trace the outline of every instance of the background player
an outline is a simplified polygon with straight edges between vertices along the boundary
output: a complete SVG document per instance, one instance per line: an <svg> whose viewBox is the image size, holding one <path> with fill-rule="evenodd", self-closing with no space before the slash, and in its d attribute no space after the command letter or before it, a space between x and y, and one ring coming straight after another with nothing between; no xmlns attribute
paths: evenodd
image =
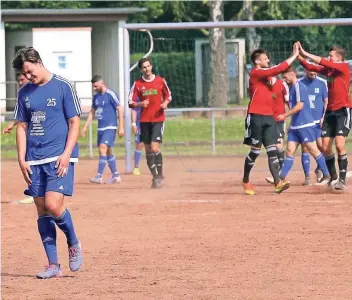
<svg viewBox="0 0 352 300"><path fill-rule="evenodd" d="M133 108L132 111L132 128L135 135L135 141L136 147L134 153L134 169L133 174L137 176L141 175L140 174L139 165L142 155L143 143L141 142L140 121L140 116L141 108L139 107L137 108Z"/></svg>
<svg viewBox="0 0 352 300"><path fill-rule="evenodd" d="M25 193L34 197L38 215L38 229L49 263L45 270L37 275L38 278L48 278L61 276L61 268L58 261L56 241L56 230L55 223L66 235L69 252L69 264L71 271L78 271L82 263L81 246L76 236L70 212L64 206L64 195L71 196L73 192L74 178L74 162L78 162L78 147L77 143L79 132L81 108L79 99L72 85L66 80L50 72L45 68L38 52L33 47L26 47L18 51L12 63L13 68L25 76L30 81L19 90L17 103L15 109L15 118L18 122L16 139L17 139L18 162L28 187Z"/></svg>
<svg viewBox="0 0 352 300"><path fill-rule="evenodd" d="M153 177L152 182L152 188L161 188L163 184L163 162L162 155L160 151L160 145L162 142L164 128L165 114L165 110L172 99L170 90L164 78L163 78L152 73L152 66L150 58L143 58L137 62L143 76L135 81L131 89L129 99L129 104L131 108L141 107L140 123L141 135L141 140L145 146L146 154L147 164Z"/></svg>
<svg viewBox="0 0 352 300"><path fill-rule="evenodd" d="M91 110L88 115L87 120L81 132L82 136L85 136L87 128L94 118L94 114L98 121L98 126L97 143L99 150L99 159L97 172L96 176L90 179L91 182L99 184L103 183L102 176L107 163L108 164L112 174L111 178L104 183L108 184L119 183L121 180L117 168L116 159L112 152L112 148L114 144L116 135L116 130L118 125L118 133L119 137L124 137L124 131L123 108L116 93L108 88L106 86L101 76L95 75L91 80L93 88L96 93L93 97ZM117 123L117 113L119 121Z"/></svg>
<svg viewBox="0 0 352 300"><path fill-rule="evenodd" d="M289 68L283 75L285 82L290 86L289 99L291 109L284 114L278 116L278 120L283 120L289 116L292 116L290 128L288 134L288 140L286 152L286 157L280 173L280 178L286 181L286 178L293 165L295 152L300 144L304 144L310 153L315 159L323 173L323 177L321 181L318 185L328 184L330 177L325 161L324 157L319 150L316 143L316 136L314 130L315 125L314 120L309 103L307 89L305 85L300 81L297 80L296 72L293 68Z"/></svg>
<svg viewBox="0 0 352 300"><path fill-rule="evenodd" d="M245 123L246 132L245 134L244 143L252 148L245 160L244 169L244 173L242 183L245 193L252 196L255 192L253 187L249 181L249 176L252 168L263 144L267 151L269 167L271 173L274 180L276 192L281 192L289 187L289 182L280 182L279 173L279 163L277 155L277 132L273 109L274 103L274 97L272 77L281 73L287 69L298 56L298 50L296 47L295 51L290 58L276 66L269 68L269 59L267 54L264 50L258 49L251 54L251 60L254 66L250 73L249 85L250 91L250 102L248 107L248 111Z"/></svg>
<svg viewBox="0 0 352 300"><path fill-rule="evenodd" d="M15 120L14 120L10 122L7 127L3 129L3 134L7 134L11 133L13 129L17 124L18 122ZM20 87L21 87L28 82L27 78L23 75L19 73L17 75L17 79L19 86Z"/></svg>
<svg viewBox="0 0 352 300"><path fill-rule="evenodd" d="M322 127L322 145L326 159L326 163L330 173L332 181L339 178L338 182L333 186L337 190L343 190L345 187L346 176L348 164L348 159L346 145L346 140L351 128L351 108L352 106L350 98L350 82L351 78L350 73L349 64L344 62L345 52L342 48L335 46L330 49L329 57L327 59L311 54L304 50L300 42L296 42L300 50L300 55L299 60L305 69L319 73L327 77L328 87L328 103ZM332 149L334 138L338 155L339 177L337 175L335 164L335 156ZM313 62L319 64L319 66L313 65L306 61L303 57L310 59Z"/></svg>
<svg viewBox="0 0 352 300"><path fill-rule="evenodd" d="M314 130L315 132L317 145L320 151L323 152L322 145L322 137L321 139L322 132L321 128L322 126L325 113L328 102L328 98L327 85L325 80L321 78L317 77L317 73L310 71L306 71L306 77L299 79L307 88L308 96L309 103L313 117L315 125ZM303 143L302 146L302 150L301 159L302 165L305 175L305 180L303 185L311 185L310 174L310 155L308 150ZM321 170L317 167L315 171L317 178L317 183L321 180L323 175Z"/></svg>
<svg viewBox="0 0 352 300"><path fill-rule="evenodd" d="M15 126L17 126L18 122L17 120L14 120L10 122L7 127L3 129L3 134L10 134ZM21 87L25 84L29 82L25 76L19 73L18 72L17 77L19 87ZM19 201L20 204L30 204L34 203L34 198L30 196L26 196L25 199Z"/></svg>

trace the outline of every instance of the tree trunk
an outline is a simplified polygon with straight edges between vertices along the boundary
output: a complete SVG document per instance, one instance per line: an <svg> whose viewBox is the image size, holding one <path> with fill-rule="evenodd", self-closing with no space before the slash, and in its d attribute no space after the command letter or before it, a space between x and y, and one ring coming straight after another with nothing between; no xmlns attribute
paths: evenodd
<svg viewBox="0 0 352 300"><path fill-rule="evenodd" d="M246 31L246 39L248 43L248 48L250 53L256 49L259 48L261 40L261 36L256 34L256 29L254 28L247 28ZM254 20L254 13L252 4L252 0L244 0L243 3L243 8L244 12L245 20L252 21Z"/></svg>
<svg viewBox="0 0 352 300"><path fill-rule="evenodd" d="M229 85L228 78L227 61L227 57L225 41L225 28L215 28L210 30L210 77L209 100L209 105L218 107L225 106L228 102L228 95ZM214 0L209 2L210 8L211 21L215 22L224 20L223 11L223 0Z"/></svg>

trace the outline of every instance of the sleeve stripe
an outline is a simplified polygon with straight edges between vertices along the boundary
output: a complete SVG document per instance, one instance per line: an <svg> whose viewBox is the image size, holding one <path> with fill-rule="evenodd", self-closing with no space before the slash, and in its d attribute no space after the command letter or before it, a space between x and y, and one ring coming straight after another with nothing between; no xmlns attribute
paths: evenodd
<svg viewBox="0 0 352 300"><path fill-rule="evenodd" d="M296 92L296 100L297 102L301 102L300 93L299 83L298 82L295 84Z"/></svg>
<svg viewBox="0 0 352 300"><path fill-rule="evenodd" d="M18 118L17 117L18 109L18 100L17 100L14 110L14 119Z"/></svg>
<svg viewBox="0 0 352 300"><path fill-rule="evenodd" d="M165 79L163 77L163 81L168 91L169 95L169 99L167 100L172 101L172 99L171 90L169 88L167 83Z"/></svg>
<svg viewBox="0 0 352 300"><path fill-rule="evenodd" d="M107 93L111 95L113 99L119 107L120 103L119 99L114 91L113 91L109 89L107 89Z"/></svg>
<svg viewBox="0 0 352 300"><path fill-rule="evenodd" d="M75 90L70 82L63 78L58 76L56 76L57 79L65 83L69 86L74 100L74 104L76 109L77 114L80 115L82 114L82 111L80 101Z"/></svg>

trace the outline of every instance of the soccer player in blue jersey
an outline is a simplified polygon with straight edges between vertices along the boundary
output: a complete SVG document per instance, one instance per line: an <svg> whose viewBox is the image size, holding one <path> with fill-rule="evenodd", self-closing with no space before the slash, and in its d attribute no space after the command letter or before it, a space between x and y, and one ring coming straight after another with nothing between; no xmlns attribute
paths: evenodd
<svg viewBox="0 0 352 300"><path fill-rule="evenodd" d="M315 133L317 145L320 151L322 152L322 126L328 102L328 96L327 83L323 78L317 77L317 73L312 71L306 71L306 76L298 80L303 83L307 88L309 104L313 117L315 125L313 129ZM305 178L304 185L311 185L310 174L310 155L308 150L304 144L302 144L302 151L301 160L303 169L305 174ZM323 175L321 170L317 167L315 171L317 178L318 183L322 179Z"/></svg>
<svg viewBox="0 0 352 300"><path fill-rule="evenodd" d="M58 277L62 275L58 257L56 241L56 224L66 235L69 253L69 266L72 271L78 271L82 263L82 256L81 245L77 238L69 210L64 207L64 196L71 196L73 192L74 178L74 163L78 161L78 147L77 143L79 132L81 109L80 102L73 87L67 80L49 72L45 67L38 52L33 47L26 47L18 51L12 63L14 69L25 76L30 82L23 86L18 93L18 99L15 109L14 116L18 123L16 136L19 165L25 180L28 185L25 194L34 197L38 215L38 229L49 263L45 270L37 274L37 278L45 278Z"/></svg>
<svg viewBox="0 0 352 300"><path fill-rule="evenodd" d="M308 151L315 159L323 174L323 179L316 185L325 185L329 183L330 177L326 164L325 159L318 148L316 141L316 134L314 130L315 125L314 120L309 103L307 87L302 82L297 80L296 71L292 68L290 68L283 73L283 78L290 88L289 94L290 110L278 116L278 120L284 121L288 116L292 116L290 127L288 134L288 140L285 159L280 174L280 179L286 181L287 176L293 165L295 152L300 144L304 144Z"/></svg>
<svg viewBox="0 0 352 300"><path fill-rule="evenodd" d="M95 75L92 79L93 88L96 93L93 97L91 110L90 111L85 125L81 133L84 137L88 127L95 115L98 121L98 127L97 144L99 148L99 159L97 172L96 176L90 179L91 182L99 184L103 183L102 176L107 163L108 164L112 174L111 178L104 183L111 184L122 182L117 169L116 160L112 150L115 140L117 127L119 137L124 137L123 105L121 105L117 94L106 86L101 76ZM117 116L119 120L117 123Z"/></svg>
<svg viewBox="0 0 352 300"><path fill-rule="evenodd" d="M141 108L137 107L132 109L132 128L135 135L135 141L136 147L134 153L134 169L133 174L137 176L141 175L140 174L139 165L142 155L143 143L141 140L140 119Z"/></svg>

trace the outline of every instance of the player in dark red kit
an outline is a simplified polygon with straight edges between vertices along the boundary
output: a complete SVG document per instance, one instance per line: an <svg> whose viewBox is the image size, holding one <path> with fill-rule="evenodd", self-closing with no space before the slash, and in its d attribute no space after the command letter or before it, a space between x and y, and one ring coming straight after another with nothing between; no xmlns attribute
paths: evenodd
<svg viewBox="0 0 352 300"><path fill-rule="evenodd" d="M246 131L244 140L244 144L248 145L252 148L245 160L244 169L244 173L242 182L245 193L252 196L255 192L249 181L250 172L253 166L263 144L267 152L270 171L274 179L275 187L275 192L280 193L290 187L288 182L280 181L279 174L279 163L276 146L277 142L277 132L276 123L274 117L274 108L275 94L273 90L273 77L288 69L292 62L297 58L299 54L297 45L295 46L292 56L278 65L269 68L269 59L266 51L259 49L255 50L251 55L251 60L255 67L251 70L249 82L250 94L250 100L245 125Z"/></svg>
<svg viewBox="0 0 352 300"><path fill-rule="evenodd" d="M163 162L162 155L160 151L160 145L162 142L165 118L165 110L171 101L171 92L164 78L163 78L152 73L152 66L150 58L143 58L137 62L143 76L135 81L131 89L129 97L129 106L132 108L141 107L140 123L141 137L141 141L145 145L147 164L153 177L152 184L152 188L161 188L163 184Z"/></svg>
<svg viewBox="0 0 352 300"><path fill-rule="evenodd" d="M328 87L328 103L322 127L322 146L332 182L338 178L335 165L335 157L332 148L334 138L338 155L339 177L339 181L333 186L337 190L343 190L345 187L346 176L348 164L348 160L346 146L346 139L350 131L352 122L351 117L351 112L352 104L350 98L350 82L351 78L350 73L349 64L344 62L345 52L342 48L335 46L330 49L329 57L327 59L311 54L304 50L300 42L297 42L301 56L298 59L305 69L319 73L327 77ZM313 65L306 61L303 57L310 59L313 62L319 64L319 66Z"/></svg>
<svg viewBox="0 0 352 300"><path fill-rule="evenodd" d="M273 104L274 118L276 122L277 133L278 137L276 146L277 148L277 156L279 161L279 165L280 169L281 169L285 156L284 144L283 144L286 132L285 131L285 121L279 121L278 116L285 113L285 106L288 106L289 96L289 88L285 82L278 78L272 78L273 87L272 85L273 93L273 97L274 99ZM274 184L274 180L273 177L267 177L265 178L268 183Z"/></svg>

